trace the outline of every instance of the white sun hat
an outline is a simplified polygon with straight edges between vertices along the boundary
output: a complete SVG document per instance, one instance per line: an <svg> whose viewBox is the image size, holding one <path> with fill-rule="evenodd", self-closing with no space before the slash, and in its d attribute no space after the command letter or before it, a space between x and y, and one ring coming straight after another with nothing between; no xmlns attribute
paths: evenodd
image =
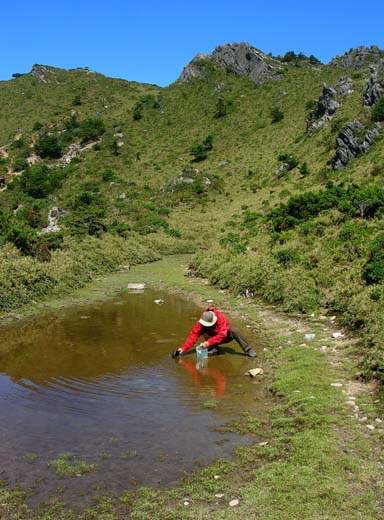
<svg viewBox="0 0 384 520"><path fill-rule="evenodd" d="M217 320L217 316L211 311L205 311L202 315L199 321L200 324L206 327L210 327L214 325L215 324Z"/></svg>

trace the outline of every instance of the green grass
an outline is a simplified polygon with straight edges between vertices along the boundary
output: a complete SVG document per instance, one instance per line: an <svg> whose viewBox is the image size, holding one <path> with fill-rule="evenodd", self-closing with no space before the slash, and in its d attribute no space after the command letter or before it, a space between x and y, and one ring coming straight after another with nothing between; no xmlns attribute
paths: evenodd
<svg viewBox="0 0 384 520"><path fill-rule="evenodd" d="M62 453L58 455L57 459L53 460L48 463L48 467L53 468L57 476L64 477L77 477L89 472L96 471L98 468L97 464L88 464L82 460L77 460L75 456L71 453Z"/></svg>

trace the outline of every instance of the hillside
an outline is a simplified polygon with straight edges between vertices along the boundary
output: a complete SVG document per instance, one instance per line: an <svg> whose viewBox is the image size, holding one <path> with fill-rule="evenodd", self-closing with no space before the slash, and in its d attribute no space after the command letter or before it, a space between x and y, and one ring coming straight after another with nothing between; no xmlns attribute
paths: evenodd
<svg viewBox="0 0 384 520"><path fill-rule="evenodd" d="M1 311L7 312L29 302L82 285L97 273L112 270L121 264L151 261L163 254L196 251L194 269L214 282L237 293L258 295L292 313L311 313L319 309L340 314L345 324L359 331L362 339L360 347L366 373L384 378L383 324L384 237L382 233L384 200L384 150L380 123L384 118L383 51L375 47L354 49L324 65L314 58L291 52L279 57L267 56L246 43L220 46L210 55L198 55L183 71L179 80L166 88L108 78L83 68L69 71L36 64L31 72L0 83L2 106L0 132L0 209L0 267Z"/></svg>

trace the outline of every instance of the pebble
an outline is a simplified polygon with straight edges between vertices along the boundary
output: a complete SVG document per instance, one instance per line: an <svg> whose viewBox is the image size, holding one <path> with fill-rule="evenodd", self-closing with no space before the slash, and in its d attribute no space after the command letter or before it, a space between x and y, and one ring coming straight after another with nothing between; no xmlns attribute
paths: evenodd
<svg viewBox="0 0 384 520"><path fill-rule="evenodd" d="M359 419L361 422L367 421L367 417L365 416Z"/></svg>
<svg viewBox="0 0 384 520"><path fill-rule="evenodd" d="M371 431L375 430L375 426L373 425L366 425L367 429L371 430Z"/></svg>
<svg viewBox="0 0 384 520"><path fill-rule="evenodd" d="M331 386L334 387L341 387L344 385L341 383L339 383L335 382L337 383L331 383Z"/></svg>
<svg viewBox="0 0 384 520"><path fill-rule="evenodd" d="M216 494L215 493L215 497L220 499L221 498L225 497L224 496L224 494L220 493Z"/></svg>
<svg viewBox="0 0 384 520"><path fill-rule="evenodd" d="M189 504L189 502L188 501L184 501L184 506L188 506Z"/></svg>
<svg viewBox="0 0 384 520"><path fill-rule="evenodd" d="M155 301L154 299L154 303L159 305L164 303L164 300L160 299L156 299Z"/></svg>
<svg viewBox="0 0 384 520"><path fill-rule="evenodd" d="M356 402L352 400L348 400L347 402L346 400L346 404L352 406L356 406L355 403Z"/></svg>
<svg viewBox="0 0 384 520"><path fill-rule="evenodd" d="M209 303L213 303L214 300L210 299L207 299L206 302Z"/></svg>
<svg viewBox="0 0 384 520"><path fill-rule="evenodd" d="M320 347L320 351L325 352L327 351L328 347L325 345L324 345Z"/></svg>
<svg viewBox="0 0 384 520"><path fill-rule="evenodd" d="M343 337L344 337L344 334L340 332L336 332L332 334L332 337L336 339Z"/></svg>
<svg viewBox="0 0 384 520"><path fill-rule="evenodd" d="M215 475L214 478L216 480L220 478L220 476L219 475Z"/></svg>
<svg viewBox="0 0 384 520"><path fill-rule="evenodd" d="M268 443L268 441L263 441L265 442L261 442L260 441L259 446L266 446Z"/></svg>
<svg viewBox="0 0 384 520"><path fill-rule="evenodd" d="M229 502L229 506L232 507L239 505L239 501L238 499L234 499Z"/></svg>
<svg viewBox="0 0 384 520"><path fill-rule="evenodd" d="M376 418L375 421L376 422L380 424L383 422L382 419L378 418Z"/></svg>

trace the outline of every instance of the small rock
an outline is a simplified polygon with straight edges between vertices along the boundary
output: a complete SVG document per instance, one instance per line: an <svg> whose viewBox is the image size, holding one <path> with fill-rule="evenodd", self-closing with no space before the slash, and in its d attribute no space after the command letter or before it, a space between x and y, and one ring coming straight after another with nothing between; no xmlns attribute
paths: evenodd
<svg viewBox="0 0 384 520"><path fill-rule="evenodd" d="M336 320L336 316L331 316L333 317L330 317L329 321L335 321Z"/></svg>
<svg viewBox="0 0 384 520"><path fill-rule="evenodd" d="M232 507L239 505L239 501L238 499L234 499L229 502L229 506Z"/></svg>
<svg viewBox="0 0 384 520"><path fill-rule="evenodd" d="M215 493L215 498L219 498L219 499L224 497L224 494L220 493L216 494Z"/></svg>
<svg viewBox="0 0 384 520"><path fill-rule="evenodd" d="M367 421L367 417L365 416L359 419L362 423L363 422Z"/></svg>
<svg viewBox="0 0 384 520"><path fill-rule="evenodd" d="M328 347L325 345L324 345L320 347L320 351L325 352L327 351Z"/></svg>
<svg viewBox="0 0 384 520"><path fill-rule="evenodd" d="M371 430L371 431L375 430L375 426L373 425L369 425L371 424L367 425L366 424L367 429Z"/></svg>
<svg viewBox="0 0 384 520"><path fill-rule="evenodd" d="M215 475L214 478L216 480L220 478L220 476L219 475Z"/></svg>
<svg viewBox="0 0 384 520"><path fill-rule="evenodd" d="M263 441L265 442L261 442L260 441L259 446L264 446L268 445L268 441Z"/></svg>
<svg viewBox="0 0 384 520"><path fill-rule="evenodd" d="M206 302L209 303L213 303L213 300L211 299L207 299Z"/></svg>
<svg viewBox="0 0 384 520"><path fill-rule="evenodd" d="M309 340L311 340L315 338L315 333L307 333L306 335L305 333L304 339Z"/></svg>
<svg viewBox="0 0 384 520"><path fill-rule="evenodd" d="M341 387L344 385L341 383L337 383L338 382L334 383L331 383L331 386L336 387Z"/></svg>
<svg viewBox="0 0 384 520"><path fill-rule="evenodd" d="M261 368L253 368L255 369L251 369L244 374L245 375L251 375L249 376L254 377L258 375L262 375L264 372L265 371Z"/></svg>
<svg viewBox="0 0 384 520"><path fill-rule="evenodd" d="M338 338L344 337L344 334L340 332L336 332L332 334L332 337L337 339Z"/></svg>
<svg viewBox="0 0 384 520"><path fill-rule="evenodd" d="M356 406L354 401L350 400L345 402L347 403L346 404L350 406Z"/></svg>
<svg viewBox="0 0 384 520"><path fill-rule="evenodd" d="M156 299L155 301L154 299L154 303L158 305L160 305L164 303L164 300L160 299Z"/></svg>
<svg viewBox="0 0 384 520"><path fill-rule="evenodd" d="M382 419L378 418L376 418L375 421L376 422L380 424L383 422Z"/></svg>
<svg viewBox="0 0 384 520"><path fill-rule="evenodd" d="M189 505L189 501L184 501L184 506L188 506Z"/></svg>

